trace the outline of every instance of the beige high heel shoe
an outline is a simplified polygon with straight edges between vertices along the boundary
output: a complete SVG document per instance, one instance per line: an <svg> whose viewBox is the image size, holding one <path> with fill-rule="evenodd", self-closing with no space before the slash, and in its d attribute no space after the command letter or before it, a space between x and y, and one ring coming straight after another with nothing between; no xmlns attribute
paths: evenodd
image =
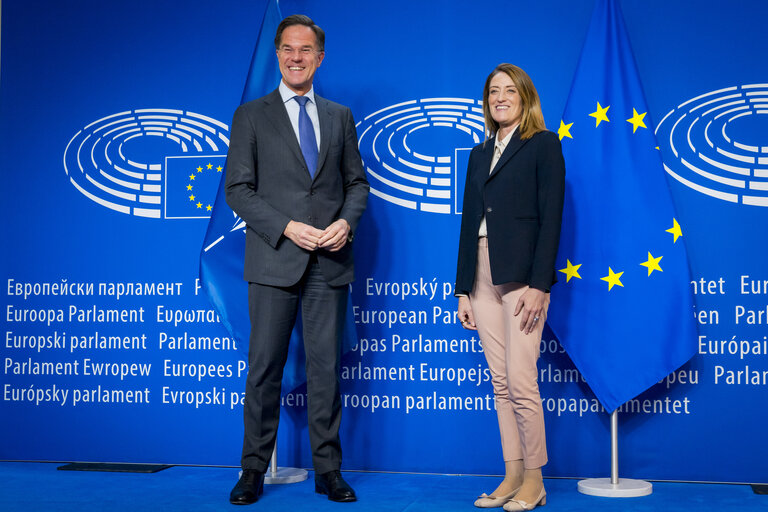
<svg viewBox="0 0 768 512"><path fill-rule="evenodd" d="M503 505L503 510L510 512L530 511L539 505L543 506L546 505L546 493L543 487L539 495L533 504L528 503L522 500L515 499L511 499Z"/></svg>
<svg viewBox="0 0 768 512"><path fill-rule="evenodd" d="M474 503L474 506L480 508L494 508L503 506L506 503L513 498L513 496L519 491L519 487L506 495L500 496L487 495L486 493L481 494L478 498Z"/></svg>

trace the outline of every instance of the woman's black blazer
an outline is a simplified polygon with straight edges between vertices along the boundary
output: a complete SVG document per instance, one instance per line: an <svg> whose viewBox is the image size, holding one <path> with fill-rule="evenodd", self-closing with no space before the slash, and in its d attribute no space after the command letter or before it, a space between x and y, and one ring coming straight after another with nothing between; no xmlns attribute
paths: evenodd
<svg viewBox="0 0 768 512"><path fill-rule="evenodd" d="M482 217L486 216L489 252L492 280L495 285L511 282L519 282L547 292L556 279L554 266L559 242L564 195L565 168L560 141L555 133L548 131L540 132L525 141L520 139L518 130L514 134L493 170L489 175L495 142L493 138L473 148L470 154L464 193L455 293L468 294L473 290L477 261L477 236Z"/></svg>

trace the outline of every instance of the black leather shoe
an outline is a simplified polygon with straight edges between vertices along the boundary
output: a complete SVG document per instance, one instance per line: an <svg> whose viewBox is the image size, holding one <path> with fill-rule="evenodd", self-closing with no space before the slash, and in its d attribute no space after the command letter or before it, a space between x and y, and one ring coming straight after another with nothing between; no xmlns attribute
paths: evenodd
<svg viewBox="0 0 768 512"><path fill-rule="evenodd" d="M349 485L342 477L339 469L321 474L315 474L315 493L328 495L329 500L337 502L353 502L357 500L354 490Z"/></svg>
<svg viewBox="0 0 768 512"><path fill-rule="evenodd" d="M239 480L230 493L230 503L238 505L247 505L256 502L263 491L265 473L254 470L244 469Z"/></svg>

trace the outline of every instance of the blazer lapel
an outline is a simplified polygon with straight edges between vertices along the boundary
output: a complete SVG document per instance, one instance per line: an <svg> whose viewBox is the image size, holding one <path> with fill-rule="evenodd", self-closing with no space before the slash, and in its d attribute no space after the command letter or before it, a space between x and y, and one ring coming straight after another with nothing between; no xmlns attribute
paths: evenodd
<svg viewBox="0 0 768 512"><path fill-rule="evenodd" d="M287 145L298 160L306 166L302 152L284 105L279 90L276 90L265 99L268 114L278 135Z"/></svg>
<svg viewBox="0 0 768 512"><path fill-rule="evenodd" d="M489 180L495 176L499 171L520 149L528 141L520 139L519 132L519 127L512 136L499 160L488 177ZM494 145L495 143L495 137L494 140Z"/></svg>
<svg viewBox="0 0 768 512"><path fill-rule="evenodd" d="M333 123L332 115L327 106L327 101L315 94L316 105L318 113L320 137L320 143L317 166L314 176L316 179L323 166L324 162L327 156L331 139L332 122Z"/></svg>
<svg viewBox="0 0 768 512"><path fill-rule="evenodd" d="M485 182L487 180L490 166L492 160L495 143L495 137L487 140L480 154L479 162L477 167L478 171L478 177L481 182Z"/></svg>

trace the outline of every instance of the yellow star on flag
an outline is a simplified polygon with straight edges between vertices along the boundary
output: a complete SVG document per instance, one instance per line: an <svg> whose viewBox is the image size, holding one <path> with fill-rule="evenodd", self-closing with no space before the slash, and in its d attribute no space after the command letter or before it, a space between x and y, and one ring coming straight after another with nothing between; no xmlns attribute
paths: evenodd
<svg viewBox="0 0 768 512"><path fill-rule="evenodd" d="M204 170L203 169L202 166L200 166L197 168L197 172L200 173Z"/></svg>
<svg viewBox="0 0 768 512"><path fill-rule="evenodd" d="M648 270L648 276L650 276L654 270L663 271L659 265L659 263L663 256L658 257L654 258L650 252L648 252L648 260L645 262L639 264L645 266Z"/></svg>
<svg viewBox="0 0 768 512"><path fill-rule="evenodd" d="M681 228L678 222L673 217L673 227L664 231L670 233L674 236L673 243L675 243L676 242L678 238L682 236L682 233Z"/></svg>
<svg viewBox="0 0 768 512"><path fill-rule="evenodd" d="M567 125L561 120L560 127L558 128L558 132L559 138L561 141L564 137L573 138L570 133L569 131L573 124L574 123L567 124Z"/></svg>
<svg viewBox="0 0 768 512"><path fill-rule="evenodd" d="M197 208L202 208L202 203L198 202L196 205Z"/></svg>
<svg viewBox="0 0 768 512"><path fill-rule="evenodd" d="M191 191L193 187L190 183L190 185L187 185L187 190L190 191Z"/></svg>
<svg viewBox="0 0 768 512"><path fill-rule="evenodd" d="M212 206L211 205L207 205L206 208L207 211L211 211L212 210Z"/></svg>
<svg viewBox="0 0 768 512"><path fill-rule="evenodd" d="M559 272L565 273L567 277L566 282L569 282L572 277L575 277L581 279L581 277L578 272L578 271L582 264L574 265L567 259L567 267L564 269L560 269Z"/></svg>
<svg viewBox="0 0 768 512"><path fill-rule="evenodd" d="M220 166L220 165L216 167L217 172L222 172L223 169L222 166Z"/></svg>
<svg viewBox="0 0 768 512"><path fill-rule="evenodd" d="M633 125L633 133L635 133L638 127L647 128L643 120L647 113L639 114L633 107L633 117L626 120Z"/></svg>
<svg viewBox="0 0 768 512"><path fill-rule="evenodd" d="M206 167L209 170L213 168L211 167L213 167L211 163L208 163Z"/></svg>
<svg viewBox="0 0 768 512"><path fill-rule="evenodd" d="M620 279L624 272L615 273L609 266L609 275L605 277L599 279L606 281L609 285L609 292L615 284L622 287L625 286L621 283Z"/></svg>
<svg viewBox="0 0 768 512"><path fill-rule="evenodd" d="M195 196L194 195L190 195L189 197L190 201L194 201L195 200Z"/></svg>
<svg viewBox="0 0 768 512"><path fill-rule="evenodd" d="M190 180L195 180L196 176L193 174L189 176Z"/></svg>
<svg viewBox="0 0 768 512"><path fill-rule="evenodd" d="M596 119L596 128L600 123L601 121L610 122L607 116L607 112L610 106L602 107L598 101L597 104L597 110L588 115Z"/></svg>

